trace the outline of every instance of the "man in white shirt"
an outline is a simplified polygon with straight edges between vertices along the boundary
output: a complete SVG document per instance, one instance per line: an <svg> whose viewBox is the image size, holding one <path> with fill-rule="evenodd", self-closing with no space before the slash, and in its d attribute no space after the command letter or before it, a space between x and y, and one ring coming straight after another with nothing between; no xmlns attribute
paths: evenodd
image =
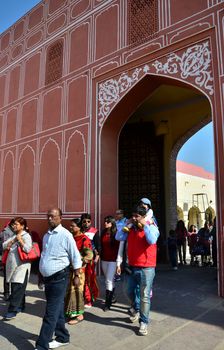
<svg viewBox="0 0 224 350"><path fill-rule="evenodd" d="M68 282L70 264L72 266L75 272L74 285L79 285L79 270L82 265L81 257L71 233L61 225L62 217L61 209L55 208L48 211L47 216L49 227L48 232L44 235L43 242L43 247L39 267L45 285L46 307L45 314L39 336L36 345L36 350L43 350L54 349L69 344L70 335L68 331L65 327L64 308L64 299ZM55 333L55 340L51 339Z"/></svg>

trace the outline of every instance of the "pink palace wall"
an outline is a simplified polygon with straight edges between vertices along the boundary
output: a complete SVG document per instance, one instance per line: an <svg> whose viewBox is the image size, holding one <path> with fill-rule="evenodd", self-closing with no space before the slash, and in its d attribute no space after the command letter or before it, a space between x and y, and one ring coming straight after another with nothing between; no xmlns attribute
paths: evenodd
<svg viewBox="0 0 224 350"><path fill-rule="evenodd" d="M162 34L149 46L140 50L127 48L127 1L116 1L84 0L78 1L51 0L43 1L0 36L0 89L1 167L0 210L3 216L12 213L35 214L43 213L52 205L58 205L67 213L79 213L91 209L90 197L95 188L90 188L91 165L93 161L90 157L91 146L94 147L93 139L91 143L90 134L94 135L95 127L92 117L94 113L91 100L93 95L92 90L95 85L94 79L99 75L141 56L143 51L152 52L198 32L200 27L205 30L213 25L215 13L222 21L221 1L189 1L163 0L159 1L159 28ZM60 38L64 43L62 79L52 84L45 86L46 54L48 47ZM205 19L203 23L199 22L202 15ZM194 25L189 26L189 22L194 21ZM169 4L169 13L165 11ZM224 32L222 26L219 31Z"/></svg>
<svg viewBox="0 0 224 350"><path fill-rule="evenodd" d="M94 221L98 224L100 202L99 193L99 150L98 143L101 133L102 120L99 115L98 90L100 83L118 76L148 59L155 59L177 50L182 50L200 41L209 40L213 64L214 88L216 92L211 99L214 121L216 148L216 163L219 216L219 227L224 229L224 190L224 171L219 164L223 164L223 124L224 72L223 68L224 6L223 0L157 0L156 35L136 45L128 45L128 37L132 29L128 28L128 6L132 0L43 0L34 8L0 36L0 216L1 223L16 214L25 216L34 229L40 232L45 229L45 211L52 206L59 206L65 214L66 219L87 211L92 212ZM63 45L63 55L61 63L62 77L55 82L46 85L46 59L49 48L59 40ZM220 245L224 251L223 233ZM117 195L115 187L114 202L117 203Z"/></svg>

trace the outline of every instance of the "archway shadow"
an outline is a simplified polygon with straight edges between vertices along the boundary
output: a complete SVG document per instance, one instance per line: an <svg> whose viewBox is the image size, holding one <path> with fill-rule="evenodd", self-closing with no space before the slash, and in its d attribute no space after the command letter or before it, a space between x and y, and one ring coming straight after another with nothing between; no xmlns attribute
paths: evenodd
<svg viewBox="0 0 224 350"><path fill-rule="evenodd" d="M217 271L215 268L207 267L192 267L189 265L181 267L177 271L173 271L168 265L159 265L157 268L153 289L153 296L151 302L152 321L155 313L161 317L173 317L188 320L192 320L197 319L204 323L220 327L223 329L224 325L223 316L224 300L217 295ZM129 302L126 295L126 290L125 286L126 282L126 276L122 276L122 281L116 283L116 295L120 305L116 304L112 306L112 309L118 313L127 314ZM95 321L93 317L91 321ZM103 285L100 289L103 290Z"/></svg>
<svg viewBox="0 0 224 350"><path fill-rule="evenodd" d="M1 326L0 324L1 330L1 337L5 338L10 343L15 346L16 349L21 350L30 350L34 348L32 344L28 341L30 340L35 341L37 336L35 334L28 332L21 328L19 328L15 325L11 324L6 321L1 320ZM4 325L2 324L4 321ZM2 350L4 350L3 347Z"/></svg>

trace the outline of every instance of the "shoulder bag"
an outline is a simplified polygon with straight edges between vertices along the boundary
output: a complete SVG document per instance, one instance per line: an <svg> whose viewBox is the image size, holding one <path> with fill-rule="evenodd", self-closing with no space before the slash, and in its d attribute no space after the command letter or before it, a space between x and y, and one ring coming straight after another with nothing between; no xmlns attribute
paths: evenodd
<svg viewBox="0 0 224 350"><path fill-rule="evenodd" d="M38 243L34 242L33 242L31 250L28 253L24 252L20 246L18 246L18 253L21 261L26 262L31 262L37 260L40 256L40 251Z"/></svg>

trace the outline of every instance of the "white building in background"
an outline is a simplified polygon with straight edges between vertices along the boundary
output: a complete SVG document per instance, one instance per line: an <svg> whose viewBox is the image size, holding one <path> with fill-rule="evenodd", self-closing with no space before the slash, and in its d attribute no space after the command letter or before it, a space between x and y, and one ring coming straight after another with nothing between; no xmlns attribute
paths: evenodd
<svg viewBox="0 0 224 350"><path fill-rule="evenodd" d="M189 216L189 210L193 207L197 207L201 213L201 219L198 223L198 227L202 225L205 219L205 213L206 209L211 208L216 212L215 185L215 179L214 174L207 171L203 168L183 161L177 160L176 166L177 168L177 206L180 211L180 215L182 215L186 225L188 224Z"/></svg>

